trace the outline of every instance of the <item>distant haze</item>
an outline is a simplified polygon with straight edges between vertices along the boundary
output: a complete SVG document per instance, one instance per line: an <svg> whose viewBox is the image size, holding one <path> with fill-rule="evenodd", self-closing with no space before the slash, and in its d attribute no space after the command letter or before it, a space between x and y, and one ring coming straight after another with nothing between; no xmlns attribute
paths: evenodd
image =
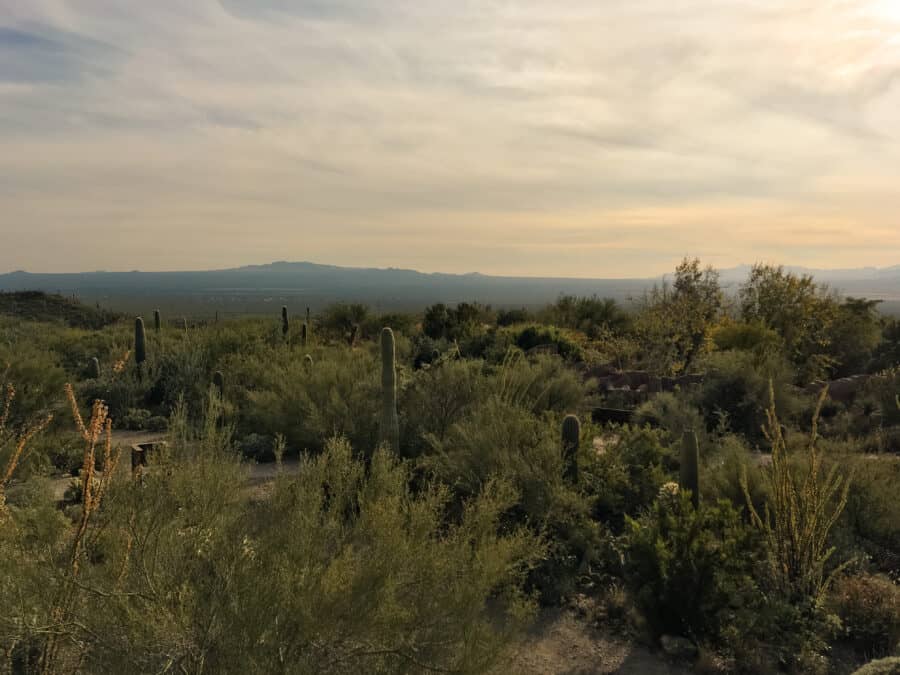
<svg viewBox="0 0 900 675"><path fill-rule="evenodd" d="M348 268L304 262L278 262L270 264L218 270L169 272L100 272L73 274L37 274L22 272L0 275L0 291L39 290L73 295L83 301L100 303L105 307L137 313L147 313L154 308L162 308L167 315L210 316L214 315L275 314L284 303L293 312L302 312L307 305L316 310L334 302L363 302L379 312L418 310L436 302L452 303L475 301L496 306L537 308L564 295L611 297L626 305L663 280L659 278L604 279L431 274L405 269ZM878 269L814 270L794 269L798 272L813 273L818 281L831 283L834 290L846 295L882 300L881 311L893 314L900 313L900 266ZM722 285L732 294L747 277L747 266L720 271Z"/></svg>
<svg viewBox="0 0 900 675"><path fill-rule="evenodd" d="M216 269L287 258L331 261L337 264L545 277L646 278L669 272L684 254L723 268L763 259L819 268L886 267L900 262L900 3L896 0L701 0L696 2L565 0L417 0L0 0L0 271L39 271Z"/></svg>

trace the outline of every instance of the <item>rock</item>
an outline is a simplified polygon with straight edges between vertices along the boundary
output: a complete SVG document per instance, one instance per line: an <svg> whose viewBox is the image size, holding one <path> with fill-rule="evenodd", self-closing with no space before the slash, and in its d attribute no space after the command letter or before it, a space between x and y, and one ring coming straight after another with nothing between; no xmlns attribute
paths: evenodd
<svg viewBox="0 0 900 675"><path fill-rule="evenodd" d="M663 652L671 658L678 659L689 659L695 657L698 651L696 646L689 640L683 637L667 635L663 635L660 639L660 645Z"/></svg>

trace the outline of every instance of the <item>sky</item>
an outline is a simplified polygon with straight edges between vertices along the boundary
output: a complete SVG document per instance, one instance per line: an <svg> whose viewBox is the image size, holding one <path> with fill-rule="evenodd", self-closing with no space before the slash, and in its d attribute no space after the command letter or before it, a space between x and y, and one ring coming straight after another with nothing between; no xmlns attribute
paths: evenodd
<svg viewBox="0 0 900 675"><path fill-rule="evenodd" d="M900 265L900 0L529 0L0 0L0 270L50 271L212 269L281 260L302 260L343 265L539 276L632 277L669 272L685 254L719 267L762 261L826 268Z"/></svg>

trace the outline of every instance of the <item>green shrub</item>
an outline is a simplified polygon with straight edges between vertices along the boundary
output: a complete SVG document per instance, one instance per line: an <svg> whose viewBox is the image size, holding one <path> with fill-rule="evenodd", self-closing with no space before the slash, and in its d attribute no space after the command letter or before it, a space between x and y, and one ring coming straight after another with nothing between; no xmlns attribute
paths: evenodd
<svg viewBox="0 0 900 675"><path fill-rule="evenodd" d="M482 361L462 359L443 361L428 368L415 371L401 395L400 408L403 454L412 457L418 456L429 447L428 439L432 437L443 443L454 424L460 421L486 397L487 384Z"/></svg>
<svg viewBox="0 0 900 675"><path fill-rule="evenodd" d="M275 446L273 437L255 433L251 433L241 439L237 442L237 446L244 457L260 462L271 462L275 460L274 450Z"/></svg>
<svg viewBox="0 0 900 675"><path fill-rule="evenodd" d="M145 430L152 415L149 410L137 408L130 408L119 423L119 427L134 431L140 431Z"/></svg>
<svg viewBox="0 0 900 675"><path fill-rule="evenodd" d="M761 513L769 495L768 486L764 478L761 459L767 456L751 452L742 438L733 434L727 434L715 440L715 449L704 466L704 479L701 489L701 494L710 500L726 499L735 507L749 515L746 497L742 485L742 477L746 476L751 503Z"/></svg>
<svg viewBox="0 0 900 675"><path fill-rule="evenodd" d="M724 415L729 429L741 434L752 442L764 442L762 428L766 420L766 412L769 402L769 387L771 381L776 392L776 406L785 420L793 420L800 407L799 399L789 393L793 377L790 365L779 355L768 355L762 358L751 353L739 351L711 353L704 361L706 375L697 395L695 405L702 413L706 429L712 429L720 424L720 419Z"/></svg>
<svg viewBox="0 0 900 675"><path fill-rule="evenodd" d="M832 543L844 547L840 552L843 560L864 553L877 569L895 575L900 575L900 502L897 498L897 487L900 483L900 459L881 455L877 459L855 455L844 455L836 458L836 462L853 475L848 493L846 506L835 526Z"/></svg>
<svg viewBox="0 0 900 675"><path fill-rule="evenodd" d="M590 517L591 501L564 480L565 464L559 434L560 418L537 418L524 409L495 397L490 397L463 419L452 427L443 441L431 437L432 448L419 461L419 465L441 482L453 488L457 505L477 494L496 477L501 477L515 488L519 497L509 516L514 523L530 525L536 533L545 533L550 545L548 556L530 577L541 592L544 602L555 602L573 592L580 577L586 574L599 548L600 530Z"/></svg>
<svg viewBox="0 0 900 675"><path fill-rule="evenodd" d="M697 409L692 403L688 394L681 392L662 392L637 408L634 417L635 423L639 425L650 425L663 429L673 438L679 438L684 430L693 429L701 433L705 430L706 424Z"/></svg>
<svg viewBox="0 0 900 675"><path fill-rule="evenodd" d="M571 361L580 361L583 356L581 346L557 327L535 324L516 331L514 337L515 345L526 352L532 349L548 347L564 359Z"/></svg>
<svg viewBox="0 0 900 675"><path fill-rule="evenodd" d="M672 478L670 472L673 465L671 454L661 441L661 432L644 427L623 427L613 434L602 437L603 449L599 456L593 453L584 464L584 480L588 485L589 494L597 495L594 510L596 519L604 523L616 532L621 532L626 516L636 517L641 510L651 505L663 484Z"/></svg>
<svg viewBox="0 0 900 675"><path fill-rule="evenodd" d="M831 593L831 602L835 612L841 620L844 635L860 653L870 656L891 654L900 642L900 589L888 577L875 575L841 577L835 584Z"/></svg>
<svg viewBox="0 0 900 675"><path fill-rule="evenodd" d="M576 372L566 366L565 362L557 356L543 354L527 359L520 351L510 350L502 364L491 371L488 386L497 396L503 400L538 414L546 411L565 414L580 411L585 397L585 384Z"/></svg>
<svg viewBox="0 0 900 675"><path fill-rule="evenodd" d="M889 657L873 661L854 671L853 675L900 675L900 657Z"/></svg>
<svg viewBox="0 0 900 675"><path fill-rule="evenodd" d="M380 383L378 364L370 348L349 350L345 347L323 348L314 351L315 367L311 369L305 367L303 353L284 347L265 355L236 356L228 360L226 369L230 376L229 402L236 406L238 433L283 433L290 449L297 450L322 451L326 439L338 434L348 438L359 452L372 453L378 442L378 426ZM401 391L405 380L400 372Z"/></svg>
<svg viewBox="0 0 900 675"><path fill-rule="evenodd" d="M8 428L18 428L46 412L61 409L63 388L67 378L65 371L59 366L54 354L43 350L33 345L18 343L7 345L0 343L0 398L4 394L7 383L13 384L16 390L15 405L11 408L7 424Z"/></svg>
<svg viewBox="0 0 900 675"><path fill-rule="evenodd" d="M648 512L636 519L627 518L628 530L624 538L625 578L652 632L656 635L668 634L686 636L696 641L720 639L725 628L734 624L737 612L756 591L752 575L760 550L754 532L744 524L738 511L724 501L695 510L686 494L678 493L675 499L658 500Z"/></svg>

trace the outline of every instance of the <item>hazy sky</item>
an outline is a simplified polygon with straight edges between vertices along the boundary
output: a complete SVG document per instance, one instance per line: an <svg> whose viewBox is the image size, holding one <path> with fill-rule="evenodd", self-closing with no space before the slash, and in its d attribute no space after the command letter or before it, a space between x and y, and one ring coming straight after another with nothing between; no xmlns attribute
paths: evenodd
<svg viewBox="0 0 900 675"><path fill-rule="evenodd" d="M442 271L605 277L667 272L686 253L721 267L762 259L818 267L900 264L900 1L627 0L0 0L0 271L211 268L284 259Z"/></svg>

